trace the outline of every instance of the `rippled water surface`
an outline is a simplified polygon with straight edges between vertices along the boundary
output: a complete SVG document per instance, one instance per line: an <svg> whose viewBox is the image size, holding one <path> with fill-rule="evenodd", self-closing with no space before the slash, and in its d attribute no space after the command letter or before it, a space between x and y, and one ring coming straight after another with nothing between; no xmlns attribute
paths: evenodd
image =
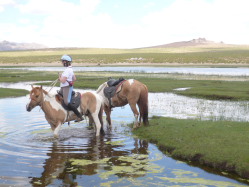
<svg viewBox="0 0 249 187"><path fill-rule="evenodd" d="M28 97L0 99L0 122L1 126L0 133L0 186L91 186L220 186L242 186L246 185L229 178L207 172L197 167L193 167L185 163L173 159L164 155L155 145L139 139L133 136L130 129L126 124L133 121L133 115L129 107L119 108L115 108L112 114L113 126L111 130L105 126L105 135L98 138L95 137L94 130L87 125L86 121L82 123L76 124L72 123L70 127L65 123L60 131L59 139L54 139L50 127L44 117L44 113L39 108L35 108L31 113L26 112L25 105L29 101ZM178 98L174 95L166 95L160 94L150 94L150 115L162 115L169 116L173 115L180 116L190 116L198 115L206 117L210 117L210 112L204 110L203 114L194 110L197 104L201 108L205 105L202 100L190 100L184 102L192 104L187 109L179 105L186 97ZM246 111L248 107L240 106ZM161 105L162 101L166 103ZM215 103L221 106L223 104Z"/></svg>

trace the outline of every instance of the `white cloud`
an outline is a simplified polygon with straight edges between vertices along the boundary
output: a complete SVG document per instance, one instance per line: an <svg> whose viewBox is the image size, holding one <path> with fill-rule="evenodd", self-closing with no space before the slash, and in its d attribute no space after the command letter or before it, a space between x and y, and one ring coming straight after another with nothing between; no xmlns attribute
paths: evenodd
<svg viewBox="0 0 249 187"><path fill-rule="evenodd" d="M0 3L0 12L3 12L5 8L5 6L14 5L15 5L15 2L12 0L1 0Z"/></svg>
<svg viewBox="0 0 249 187"><path fill-rule="evenodd" d="M209 2L205 0L175 0L169 7L165 7L163 10L145 15L142 22L135 24L127 24L115 23L110 15L96 12L96 7L100 5L100 0L81 0L77 5L71 2L60 0L42 0L30 0L27 4L19 6L21 13L27 15L43 17L43 19L35 24L34 22L30 21L26 18L20 19L24 25L18 26L14 24L9 24L0 23L0 35L5 37L6 40L21 42L34 42L44 44L50 47L102 47L131 48L155 45L184 40L189 40L199 37L205 37L210 40L218 41L223 41L226 43L245 43L249 44L249 39L247 35L249 32L249 20L247 8L249 4L249 0L214 0Z"/></svg>
<svg viewBox="0 0 249 187"><path fill-rule="evenodd" d="M14 0L1 0L0 2L0 6L11 5L15 4Z"/></svg>
<svg viewBox="0 0 249 187"><path fill-rule="evenodd" d="M226 42L237 43L242 43L246 42L249 43L249 40L244 39L248 38L245 34L249 32L249 20L247 8L249 4L249 1L245 0L240 0L236 1L230 0L217 0L209 2L202 0L176 0L172 5L159 12L152 13L149 15L145 16L143 22L147 28L155 28L158 32L157 36L159 36L157 40L164 37L165 41L168 40L168 41L187 40L198 37L206 37L209 39L218 41L223 40Z"/></svg>
<svg viewBox="0 0 249 187"><path fill-rule="evenodd" d="M30 22L30 20L28 19L19 19L19 23L24 24L29 24Z"/></svg>
<svg viewBox="0 0 249 187"><path fill-rule="evenodd" d="M155 4L155 2L149 2L142 7L144 8L150 8L154 6Z"/></svg>
<svg viewBox="0 0 249 187"><path fill-rule="evenodd" d="M62 1L63 0L52 0L54 1L46 0L41 1L39 0L30 0L27 4L21 5L20 6L20 11L24 13L34 14L49 15L54 15L59 13L62 14L67 14L71 12L70 10L74 9L76 7L74 4Z"/></svg>

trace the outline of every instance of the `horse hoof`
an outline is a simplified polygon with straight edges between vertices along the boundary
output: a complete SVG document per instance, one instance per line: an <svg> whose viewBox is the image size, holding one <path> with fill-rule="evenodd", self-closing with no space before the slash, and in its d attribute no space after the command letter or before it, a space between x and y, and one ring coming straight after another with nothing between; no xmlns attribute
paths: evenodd
<svg viewBox="0 0 249 187"><path fill-rule="evenodd" d="M105 135L105 131L102 129L101 128L100 133L101 135Z"/></svg>
<svg viewBox="0 0 249 187"><path fill-rule="evenodd" d="M134 130L138 129L138 126L134 126L133 129Z"/></svg>
<svg viewBox="0 0 249 187"><path fill-rule="evenodd" d="M54 134L54 138L57 139L59 139L59 135L58 134Z"/></svg>

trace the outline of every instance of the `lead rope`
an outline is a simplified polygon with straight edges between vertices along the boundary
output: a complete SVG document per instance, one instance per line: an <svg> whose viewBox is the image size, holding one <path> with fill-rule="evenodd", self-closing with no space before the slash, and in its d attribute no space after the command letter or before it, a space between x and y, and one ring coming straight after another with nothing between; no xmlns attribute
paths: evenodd
<svg viewBox="0 0 249 187"><path fill-rule="evenodd" d="M49 87L51 87L49 91L48 92L48 93L54 88L58 81L58 77L55 81L53 81Z"/></svg>

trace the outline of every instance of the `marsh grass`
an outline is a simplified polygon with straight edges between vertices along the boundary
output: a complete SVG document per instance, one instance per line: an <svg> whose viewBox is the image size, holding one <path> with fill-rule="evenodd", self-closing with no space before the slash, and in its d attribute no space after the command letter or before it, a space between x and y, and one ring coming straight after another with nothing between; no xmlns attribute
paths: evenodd
<svg viewBox="0 0 249 187"><path fill-rule="evenodd" d="M74 86L75 88L88 89L92 89L96 90L102 83L107 81L108 77L112 77L117 79L121 77L128 79L133 78L138 80L147 85L149 92L169 92L191 97L195 97L216 100L249 100L249 81L238 81L210 80L187 80L182 77L168 74L144 73L135 73L113 72L76 72L77 80ZM51 72L49 71L45 72L33 71L10 69L0 69L0 82L14 82L37 81L54 81L58 76L58 72ZM183 90L174 90L180 88L185 88L188 87L191 89ZM42 85L49 85L52 83L42 83ZM208 79L207 75L204 79ZM60 86L58 82L56 86Z"/></svg>
<svg viewBox="0 0 249 187"><path fill-rule="evenodd" d="M23 96L29 93L27 90L19 89L14 89L4 88L0 88L0 98L12 97L16 97Z"/></svg>
<svg viewBox="0 0 249 187"><path fill-rule="evenodd" d="M171 79L149 78L137 78L141 81L148 86L150 92L172 92L177 94L191 97L195 97L208 99L215 100L249 100L249 82L245 81L227 81L205 80L187 80ZM191 89L183 90L174 90L180 88L185 88L187 87Z"/></svg>
<svg viewBox="0 0 249 187"><path fill-rule="evenodd" d="M18 82L35 81L46 81L55 80L56 77L58 77L58 72L45 72L29 71L25 70L7 69L0 69L0 82Z"/></svg>
<svg viewBox="0 0 249 187"><path fill-rule="evenodd" d="M134 134L140 138L152 141L173 157L189 161L194 161L207 166L212 167L221 171L226 171L231 173L235 173L244 178L249 178L249 151L247 148L249 145L249 128L248 123L244 122L216 121L206 121L182 119L178 119L159 117L153 117L150 121L150 126L142 127L134 131Z"/></svg>

